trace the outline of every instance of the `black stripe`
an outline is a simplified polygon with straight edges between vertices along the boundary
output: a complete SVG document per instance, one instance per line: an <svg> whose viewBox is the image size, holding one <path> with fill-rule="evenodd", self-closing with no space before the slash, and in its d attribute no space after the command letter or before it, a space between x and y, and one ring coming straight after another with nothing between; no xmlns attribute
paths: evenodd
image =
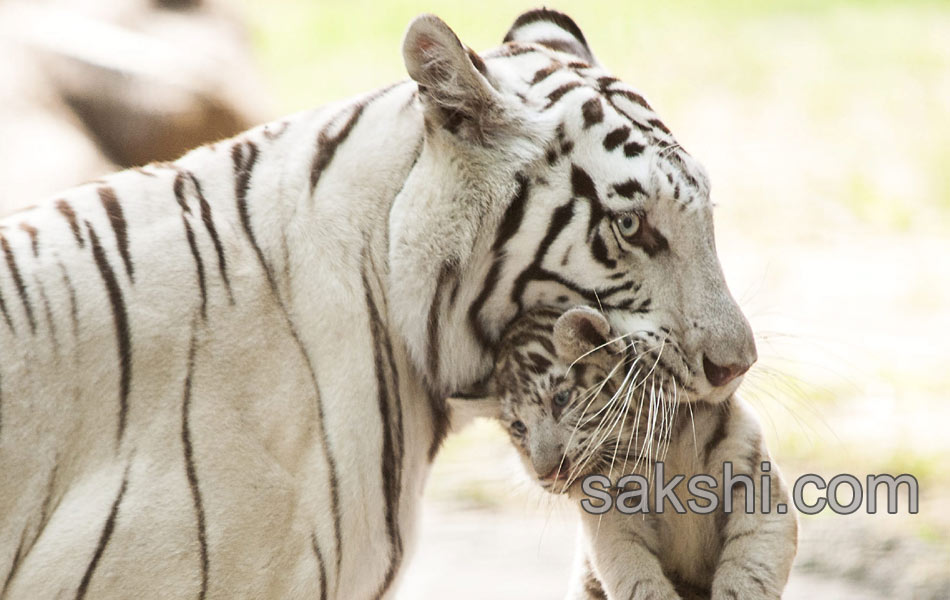
<svg viewBox="0 0 950 600"><path fill-rule="evenodd" d="M347 138L359 120L366 106L374 99L390 88L385 88L367 99L359 102L353 107L350 116L339 132L333 136L329 135L328 130L336 124L338 115L333 117L319 132L316 143L316 152L311 166L310 183L311 194L315 191L322 174L331 163L338 148Z"/></svg>
<svg viewBox="0 0 950 600"><path fill-rule="evenodd" d="M85 221L86 226L89 236L93 257L104 283L110 302L116 333L118 359L120 370L119 395L119 409L117 433L117 445L121 440L125 431L128 409L128 400L132 370L131 339L126 308L120 286L100 244L98 236L90 223Z"/></svg>
<svg viewBox="0 0 950 600"><path fill-rule="evenodd" d="M0 599L5 598L9 585L18 571L21 559L25 556L24 548L24 544L26 537L26 533L27 527L25 526L21 533L20 540L13 558L10 570L5 578L3 587L0 590Z"/></svg>
<svg viewBox="0 0 950 600"><path fill-rule="evenodd" d="M688 600L697 600L711 597L711 591L709 587L696 584L683 578L676 572L669 573L669 578L675 589L678 597Z"/></svg>
<svg viewBox="0 0 950 600"><path fill-rule="evenodd" d="M395 422L394 420L395 441L394 446L398 468L396 474L396 489L401 495L404 449L404 439L402 405L402 398L400 393L399 374L396 364L388 326L383 326L381 329L390 377L392 386L393 395L395 399L394 403ZM385 285L379 273L372 255L369 255L369 264L375 277L378 289L385 290ZM381 294L383 311L388 317L389 309L385 294ZM369 243L364 246L364 253L368 254Z"/></svg>
<svg viewBox="0 0 950 600"><path fill-rule="evenodd" d="M433 438L428 451L428 458L430 462L434 460L440 448L448 433L451 419L450 408L443 395L431 390L429 392L429 403L432 410L432 416L431 420L433 429Z"/></svg>
<svg viewBox="0 0 950 600"><path fill-rule="evenodd" d="M25 222L21 222L18 226L22 230L28 234L31 240L32 252L35 258L39 258L39 247L38 232L37 228Z"/></svg>
<svg viewBox="0 0 950 600"><path fill-rule="evenodd" d="M6 238L0 232L0 245L5 255L6 263L12 275L16 289L24 308L30 327L31 333L35 334L36 330L36 323L32 306L26 288L15 259L14 253Z"/></svg>
<svg viewBox="0 0 950 600"><path fill-rule="evenodd" d="M207 320L207 295L204 266L193 230L188 220L186 215L191 213L190 207L188 207L184 189L185 179L184 173L179 172L175 180L173 187L174 193L177 201L182 210L182 220L187 241L196 266L196 273L201 299L201 305L200 309L203 320Z"/></svg>
<svg viewBox="0 0 950 600"><path fill-rule="evenodd" d="M587 600L608 600L608 597L604 591L601 583L597 578L589 561L585 559L583 567L584 573L584 590L587 595Z"/></svg>
<svg viewBox="0 0 950 600"><path fill-rule="evenodd" d="M586 129L603 121L604 117L603 107L599 98L595 97L586 101L582 106L582 113L584 120L584 128Z"/></svg>
<svg viewBox="0 0 950 600"><path fill-rule="evenodd" d="M515 33L518 29L536 22L543 21L552 23L571 35L584 47L582 48L589 53L589 49L585 38L581 30L571 18L560 12L544 8L527 11L519 16L506 35L503 42L509 42L513 40Z"/></svg>
<svg viewBox="0 0 950 600"><path fill-rule="evenodd" d="M522 173L517 173L516 178L518 189L507 207L501 223L498 230L492 249L496 252L500 251L504 246L515 234L518 230L523 219L529 190L529 181L526 175Z"/></svg>
<svg viewBox="0 0 950 600"><path fill-rule="evenodd" d="M235 176L235 193L238 212L246 235L254 250L267 278L271 290L280 308L289 331L307 365L315 393L315 398L320 424L321 446L328 464L329 488L331 499L331 510L334 521L336 578L335 585L339 585L339 576L342 560L342 540L337 468L335 459L331 450L326 425L326 418L315 367L313 361L303 343L278 292L275 278L257 242L251 225L247 207L246 197L253 167L257 159L258 153L257 146L249 141L243 144L239 142L232 147L232 158ZM245 157L244 146L248 149Z"/></svg>
<svg viewBox="0 0 950 600"><path fill-rule="evenodd" d="M653 127L640 121L633 115L620 107L614 100L614 95L619 95L627 98L633 100L633 96L638 96L635 94L625 90L604 90L603 85L601 88L604 93L603 97L612 108L621 116L628 120L632 126L655 140ZM653 111L647 106L647 110Z"/></svg>
<svg viewBox="0 0 950 600"><path fill-rule="evenodd" d="M115 234L117 246L128 276L134 283L134 272L129 249L129 242L127 226L123 211L113 188L106 186L98 188L99 197Z"/></svg>
<svg viewBox="0 0 950 600"><path fill-rule="evenodd" d="M326 600L327 596L327 584L325 567L323 557L318 544L315 532L312 532L311 537L312 548L317 561L320 578L320 600Z"/></svg>
<svg viewBox="0 0 950 600"><path fill-rule="evenodd" d="M614 269L617 265L616 260L609 257L608 249L601 233L597 231L591 243L591 251L592 257L608 269Z"/></svg>
<svg viewBox="0 0 950 600"><path fill-rule="evenodd" d="M607 92L609 96L619 95L652 112L652 108L646 100L640 95L630 90L624 89L618 90L610 90Z"/></svg>
<svg viewBox="0 0 950 600"><path fill-rule="evenodd" d="M583 169L572 163L571 183L572 187L572 196L586 199L593 203L598 203L599 199L594 182L588 173Z"/></svg>
<svg viewBox="0 0 950 600"><path fill-rule="evenodd" d="M80 600L85 597L90 581L107 546L110 540L114 530L120 506L128 485L128 468L127 468L120 488L117 496L112 505L111 509L100 536L96 549L77 590L75 600Z"/></svg>
<svg viewBox="0 0 950 600"><path fill-rule="evenodd" d="M0 286L0 312L2 314L7 325L14 334L16 333L16 329L10 317L2 291L2 286Z"/></svg>
<svg viewBox="0 0 950 600"><path fill-rule="evenodd" d="M266 260L262 250L257 241L250 220L247 203L247 195L253 170L258 157L258 146L250 141L242 143L238 142L232 148L232 157L235 180L235 194L238 212L246 236L254 251L259 263L264 271L271 291L275 297L279 298L277 283L272 270Z"/></svg>
<svg viewBox="0 0 950 600"><path fill-rule="evenodd" d="M440 270L435 289L428 313L427 332L428 345L427 350L427 363L430 380L433 386L439 387L440 351L440 340L439 323L440 311L445 284L454 272L453 266L446 261Z"/></svg>
<svg viewBox="0 0 950 600"><path fill-rule="evenodd" d="M506 209L497 233L492 248L495 258L484 281L481 291L470 306L467 314L470 327L476 339L484 349L490 348L492 341L481 323L480 312L483 306L493 292L499 281L503 259L500 255L508 241L516 234L523 220L529 188L528 178L522 173L518 173L516 177L518 185L517 191Z"/></svg>
<svg viewBox="0 0 950 600"><path fill-rule="evenodd" d="M604 219L606 212L599 198L594 181L586 171L572 163L571 185L572 183L572 195L577 198L583 198L588 200L590 205L587 235L591 236L597 227Z"/></svg>
<svg viewBox="0 0 950 600"><path fill-rule="evenodd" d="M624 144L624 152L625 156L630 157L635 157L640 155L645 150L645 146L637 142L631 142Z"/></svg>
<svg viewBox="0 0 950 600"><path fill-rule="evenodd" d="M468 312L468 319L470 327L476 339L483 349L489 349L492 344L491 338L481 322L480 313L481 309L499 282L502 263L502 259L496 257L490 268L485 280L482 288L479 294L470 306Z"/></svg>
<svg viewBox="0 0 950 600"><path fill-rule="evenodd" d="M67 289L70 303L70 313L74 337L78 338L79 332L78 305L75 289L65 267L61 261L57 259L57 263L61 271L63 282Z"/></svg>
<svg viewBox="0 0 950 600"><path fill-rule="evenodd" d="M606 150L612 151L627 140L631 132L630 128L626 126L622 126L611 131L605 136L603 144Z"/></svg>
<svg viewBox="0 0 950 600"><path fill-rule="evenodd" d="M201 186L196 176L188 171L188 175L194 186L199 202L202 221L211 239L216 251L218 262L219 272L227 290L231 305L235 304L227 270L227 264L222 243L221 242L212 217L210 205L203 194Z"/></svg>
<svg viewBox="0 0 950 600"><path fill-rule="evenodd" d="M47 488L47 492L42 506L38 525L30 543L25 543L26 539L27 526L23 529L18 547L14 556L11 568L0 591L0 600L5 599L10 584L15 576L23 558L29 555L32 549L44 530L47 523L48 512L53 490L53 486L58 468L57 464L52 469Z"/></svg>
<svg viewBox="0 0 950 600"><path fill-rule="evenodd" d="M71 205L66 200L60 199L55 202L55 207L63 216L67 221L77 243L82 248L86 244L81 234L81 233L76 214Z"/></svg>
<svg viewBox="0 0 950 600"><path fill-rule="evenodd" d="M584 87L584 84L578 81L574 81L562 85L557 88L547 95L548 103L542 110L547 110L551 108L564 96L569 92L580 87Z"/></svg>
<svg viewBox="0 0 950 600"><path fill-rule="evenodd" d="M482 54L483 58L501 58L514 57L539 51L537 46L515 42L506 42L505 44Z"/></svg>
<svg viewBox="0 0 950 600"><path fill-rule="evenodd" d="M386 377L383 353L383 326L378 309L373 299L369 281L364 268L363 275L364 292L373 346L378 404L380 413L382 436L381 466L382 490L385 500L385 518L390 548L390 564L374 597L381 598L385 595L394 580L396 571L402 558L402 542L398 524L398 517L400 489L396 478L399 467L393 437L393 418L391 412L388 381ZM363 260L365 266L366 256L364 251Z"/></svg>
<svg viewBox="0 0 950 600"><path fill-rule="evenodd" d="M339 146L348 136L360 118L366 105L361 102L355 106L349 118L337 135L331 137L328 133L328 129L336 123L336 118L332 119L318 134L316 145L316 153L311 167L310 184L311 194L315 191L323 172L330 165Z"/></svg>
<svg viewBox="0 0 950 600"><path fill-rule="evenodd" d="M703 453L704 459L704 464L708 463L711 454L725 438L728 432L728 425L731 409L731 401L728 400L720 406L717 412L717 425L705 444Z"/></svg>
<svg viewBox="0 0 950 600"><path fill-rule="evenodd" d="M191 210L187 203L185 196L184 183L184 173L180 170L177 174L173 184L173 192L179 206L184 213L190 214Z"/></svg>
<svg viewBox="0 0 950 600"><path fill-rule="evenodd" d="M620 184L616 184L612 187L616 193L627 199L631 199L636 195L646 195L646 191L638 181L634 179L630 179Z"/></svg>
<svg viewBox="0 0 950 600"><path fill-rule="evenodd" d="M201 299L200 311L203 320L207 320L207 296L204 267L192 228L183 213L182 220L185 231L186 238L196 266L196 273Z"/></svg>
<svg viewBox="0 0 950 600"><path fill-rule="evenodd" d="M430 375L431 383L428 387L428 398L431 411L432 439L428 451L428 455L430 462L434 459L448 431L450 422L449 407L443 394L439 393L440 334L438 328L439 309L442 303L442 296L446 280L451 277L453 281L453 286L450 292L450 308L454 303L454 295L458 292L459 281L458 274L454 268L446 262L441 269L434 298L429 310L428 334L429 346L427 350L430 369ZM400 441L402 438L402 430L400 422ZM391 369L396 373L394 364Z"/></svg>
<svg viewBox="0 0 950 600"><path fill-rule="evenodd" d="M196 346L195 326L193 322L191 341L189 347L182 405L182 429L181 433L184 455L185 468L195 510L200 556L201 578L201 585L198 598L202 600L206 597L208 585L209 562L206 532L205 514L196 471L190 428L190 414L191 396Z"/></svg>
<svg viewBox="0 0 950 600"><path fill-rule="evenodd" d="M535 73L530 83L531 85L535 85L539 83L544 80L552 74L558 71L561 67L560 63L555 63L539 70Z"/></svg>
<svg viewBox="0 0 950 600"><path fill-rule="evenodd" d="M51 340L53 344L54 349L58 355L60 348L55 321L53 316L50 302L44 288L41 283L38 277L34 277L34 282L39 292L44 308L44 312L48 326Z"/></svg>
<svg viewBox="0 0 950 600"><path fill-rule="evenodd" d="M549 226L535 253L533 262L523 271L519 274L514 283L511 293L511 300L519 305L519 308L523 309L521 297L529 281L542 270L540 266L551 245L564 228L568 225L574 214L574 202L569 202L557 208L553 213Z"/></svg>
<svg viewBox="0 0 950 600"><path fill-rule="evenodd" d="M671 135L671 131L657 118L654 118L647 121L653 127L660 130L666 134Z"/></svg>

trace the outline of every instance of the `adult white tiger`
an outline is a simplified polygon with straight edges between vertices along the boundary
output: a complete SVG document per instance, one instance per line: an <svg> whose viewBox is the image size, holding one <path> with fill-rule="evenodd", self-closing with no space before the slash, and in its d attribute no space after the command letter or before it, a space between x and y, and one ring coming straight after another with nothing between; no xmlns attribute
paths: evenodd
<svg viewBox="0 0 950 600"><path fill-rule="evenodd" d="M3 599L59 597L379 598L389 596L412 541L411 530L428 467L448 425L443 395L488 374L494 341L512 317L535 304L600 302L619 330L648 329L664 337L687 394L724 399L756 356L750 329L725 287L715 252L706 178L639 95L598 67L579 29L566 15L540 10L519 16L503 46L481 57L463 47L447 25L429 15L412 22L402 50L412 81L251 131L227 142L196 150L178 161L117 174L3 221L0 238L0 586Z"/></svg>

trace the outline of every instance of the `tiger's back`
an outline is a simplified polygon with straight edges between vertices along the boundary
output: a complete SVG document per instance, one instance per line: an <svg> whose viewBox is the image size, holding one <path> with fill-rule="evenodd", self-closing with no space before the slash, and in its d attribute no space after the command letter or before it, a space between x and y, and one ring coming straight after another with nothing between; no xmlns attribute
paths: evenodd
<svg viewBox="0 0 950 600"><path fill-rule="evenodd" d="M175 163L150 165L91 183L3 221L3 247L0 385L0 524L0 564L6 565L5 598L41 597L56 589L81 596L92 588L127 596L164 586L169 596L209 593L214 571L227 574L229 589L244 589L250 598L329 594L328 572L357 565L318 563L336 563L338 530L360 517L342 514L339 486L378 479L378 471L357 465L341 475L333 472L328 435L345 438L357 429L379 433L378 408L350 406L347 413L323 415L321 388L373 397L376 387L353 385L350 365L364 358L370 346L350 333L366 319L365 308L347 301L363 283L368 254L384 254L385 206L350 197L351 207L342 211L333 197L346 191L329 189L315 209L309 195L312 153L299 152L342 117L339 108L305 114L193 152ZM323 365L308 349L306 335L353 358ZM333 315L303 329L309 303L320 303ZM389 168L404 169L410 157L375 143L369 152L390 153ZM406 87L376 107L380 117L405 104ZM309 241L288 239L296 228L310 228ZM296 273L305 254L311 274ZM354 154L339 152L337 162L353 161ZM428 437L427 422L409 412ZM274 202L273 189L293 200ZM378 294L380 274L369 283Z"/></svg>

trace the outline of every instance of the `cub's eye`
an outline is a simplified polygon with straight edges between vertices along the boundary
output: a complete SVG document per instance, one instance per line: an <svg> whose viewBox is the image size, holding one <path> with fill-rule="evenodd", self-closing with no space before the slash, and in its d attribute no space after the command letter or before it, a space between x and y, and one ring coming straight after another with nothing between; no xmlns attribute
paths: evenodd
<svg viewBox="0 0 950 600"><path fill-rule="evenodd" d="M511 424L511 428L518 434L523 434L526 432L527 428L523 422L519 420L520 421L515 421Z"/></svg>
<svg viewBox="0 0 950 600"><path fill-rule="evenodd" d="M571 396L570 392L566 390L559 391L553 398L553 401L556 406L562 407L566 405L569 401Z"/></svg>
<svg viewBox="0 0 950 600"><path fill-rule="evenodd" d="M637 214L631 212L618 215L615 219L615 223L620 234L626 238L630 238L636 235L640 228L640 219Z"/></svg>

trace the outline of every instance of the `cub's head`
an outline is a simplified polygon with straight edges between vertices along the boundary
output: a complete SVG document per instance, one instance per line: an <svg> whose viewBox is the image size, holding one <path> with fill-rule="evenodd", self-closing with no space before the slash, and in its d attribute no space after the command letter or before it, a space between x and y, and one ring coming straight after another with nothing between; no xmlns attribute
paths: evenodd
<svg viewBox="0 0 950 600"><path fill-rule="evenodd" d="M466 388L489 372L503 332L513 320L535 306L599 306L626 343L635 342L654 362L658 385L680 400L722 401L732 393L757 356L751 329L726 287L715 247L709 184L702 166L681 148L641 94L609 74L596 60L577 24L561 13L538 9L518 17L500 47L480 55L465 47L446 24L434 16L421 16L408 27L403 52L409 74L419 87L407 109L420 120L421 139L411 173L397 196L390 219L391 284L398 321L412 357L433 388L444 394Z"/></svg>
<svg viewBox="0 0 950 600"><path fill-rule="evenodd" d="M541 307L524 312L502 336L491 376L466 395L449 399L457 426L476 415L497 418L508 433L528 473L547 491L564 492L588 474L628 473L638 457L655 458L669 434L675 408L672 393L663 396L653 360L644 360L635 342L628 344L612 333L605 315L585 306L566 311Z"/></svg>

